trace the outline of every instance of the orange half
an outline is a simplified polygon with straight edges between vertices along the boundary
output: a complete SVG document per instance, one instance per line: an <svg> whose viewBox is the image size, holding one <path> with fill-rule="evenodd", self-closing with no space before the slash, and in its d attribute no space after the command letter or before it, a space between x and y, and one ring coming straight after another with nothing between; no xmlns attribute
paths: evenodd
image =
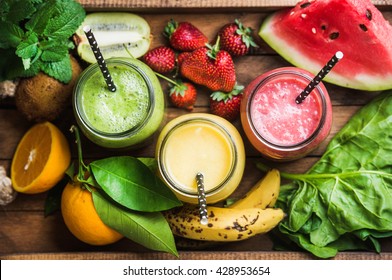
<svg viewBox="0 0 392 280"><path fill-rule="evenodd" d="M35 125L28 130L22 138L18 145L12 161L11 170L11 178L14 189L18 192L32 194L44 192L55 186L61 180L70 164L71 156L69 145L64 135L56 126L49 122L43 122Z"/></svg>

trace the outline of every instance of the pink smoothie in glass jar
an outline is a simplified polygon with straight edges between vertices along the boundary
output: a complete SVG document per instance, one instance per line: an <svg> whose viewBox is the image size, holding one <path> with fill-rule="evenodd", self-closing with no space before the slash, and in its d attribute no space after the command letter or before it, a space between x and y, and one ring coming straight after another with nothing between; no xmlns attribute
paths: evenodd
<svg viewBox="0 0 392 280"><path fill-rule="evenodd" d="M244 92L244 97L241 107L241 121L247 137L253 146L266 157L273 160L293 160L304 156L316 148L328 135L331 127L332 119L332 110L330 100L326 88L321 82L302 103L298 104L295 101L296 97L303 91L313 78L312 74L304 70L293 67L285 67L270 71L258 77L247 86Z"/></svg>

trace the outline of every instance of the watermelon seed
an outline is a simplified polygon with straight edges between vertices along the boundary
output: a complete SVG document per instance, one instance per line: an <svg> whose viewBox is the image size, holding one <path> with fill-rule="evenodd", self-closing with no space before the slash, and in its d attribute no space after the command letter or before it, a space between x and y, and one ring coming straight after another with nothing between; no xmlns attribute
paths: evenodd
<svg viewBox="0 0 392 280"><path fill-rule="evenodd" d="M366 26L363 24L359 24L359 26L362 30L366 32L368 30Z"/></svg>
<svg viewBox="0 0 392 280"><path fill-rule="evenodd" d="M331 40L334 40L338 38L339 36L339 32L334 32L330 34L329 37Z"/></svg>
<svg viewBox="0 0 392 280"><path fill-rule="evenodd" d="M300 8L305 8L309 6L310 6L311 3L309 2L307 2L302 4L301 3Z"/></svg>
<svg viewBox="0 0 392 280"><path fill-rule="evenodd" d="M321 30L326 30L326 26L325 25L321 25Z"/></svg>
<svg viewBox="0 0 392 280"><path fill-rule="evenodd" d="M370 20L372 20L372 13L368 8L366 11L366 17Z"/></svg>

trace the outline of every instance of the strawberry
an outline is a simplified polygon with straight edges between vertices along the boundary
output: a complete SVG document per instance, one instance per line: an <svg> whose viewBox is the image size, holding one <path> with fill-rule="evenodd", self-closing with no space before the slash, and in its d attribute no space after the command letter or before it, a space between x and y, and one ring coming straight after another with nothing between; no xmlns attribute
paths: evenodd
<svg viewBox="0 0 392 280"><path fill-rule="evenodd" d="M245 28L241 22L237 18L234 23L230 23L225 25L218 31L218 35L221 39L220 45L221 49L225 50L233 56L241 56L247 54L249 50L250 46L257 47L257 45L254 41L251 35L252 30L249 27Z"/></svg>
<svg viewBox="0 0 392 280"><path fill-rule="evenodd" d="M232 58L229 53L223 50L219 50L219 36L217 42L218 43L213 46L208 45L205 47L200 48L194 51L187 57L183 61L180 66L180 71L181 75L197 84L203 85L214 91L220 91L229 92L233 89L236 82L236 77L234 65Z"/></svg>
<svg viewBox="0 0 392 280"><path fill-rule="evenodd" d="M177 57L177 67L180 68L183 61L189 57L191 53L192 52L182 52L178 54Z"/></svg>
<svg viewBox="0 0 392 280"><path fill-rule="evenodd" d="M172 19L167 25L164 30L164 35L169 38L170 45L175 49L182 51L192 51L201 47L205 46L206 43L208 43L208 38L195 26L188 22L182 22L178 23Z"/></svg>
<svg viewBox="0 0 392 280"><path fill-rule="evenodd" d="M166 73L170 72L174 69L175 65L176 56L174 50L169 47L165 46L159 46L149 51L144 55L143 59L144 61L150 68L159 73Z"/></svg>
<svg viewBox="0 0 392 280"><path fill-rule="evenodd" d="M235 85L234 89L228 93L218 91L214 92L210 95L210 113L214 114L224 118L230 121L234 121L239 115L240 111L240 106L242 98L242 94L243 86Z"/></svg>
<svg viewBox="0 0 392 280"><path fill-rule="evenodd" d="M190 111L192 111L194 105L196 101L197 93L196 89L193 84L192 84L188 82L177 81L177 82L170 90L169 96L171 101L175 106L180 108L184 108Z"/></svg>

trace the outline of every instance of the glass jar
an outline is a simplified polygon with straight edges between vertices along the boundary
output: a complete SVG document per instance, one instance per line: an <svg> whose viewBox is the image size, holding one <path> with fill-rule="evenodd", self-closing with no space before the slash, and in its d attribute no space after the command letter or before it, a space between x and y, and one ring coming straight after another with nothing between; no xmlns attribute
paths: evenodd
<svg viewBox="0 0 392 280"><path fill-rule="evenodd" d="M113 58L106 60L107 66L117 90L113 93L108 89L105 81L97 63L91 65L83 71L74 89L73 100L73 108L75 117L78 125L86 137L98 145L108 148L134 148L143 145L156 131L159 128L164 116L164 98L160 83L153 71L145 64L137 59L127 58Z"/></svg>
<svg viewBox="0 0 392 280"><path fill-rule="evenodd" d="M235 190L240 183L244 171L245 163L245 152L242 139L238 131L231 123L224 119L215 115L204 113L190 113L176 118L171 121L164 127L159 136L156 148L156 157L158 162L159 172L162 179L174 192L180 200L189 203L198 204L196 174L199 172L204 175L204 185L207 203L213 203L224 200Z"/></svg>
<svg viewBox="0 0 392 280"><path fill-rule="evenodd" d="M246 135L253 146L266 158L278 161L288 161L303 157L318 147L321 142L325 140L330 131L332 122L332 107L328 93L323 83L319 83L300 105L295 102L296 97L300 94L313 79L314 75L302 69L294 67L284 67L270 71L259 76L255 79L245 88L241 108L241 122Z"/></svg>

